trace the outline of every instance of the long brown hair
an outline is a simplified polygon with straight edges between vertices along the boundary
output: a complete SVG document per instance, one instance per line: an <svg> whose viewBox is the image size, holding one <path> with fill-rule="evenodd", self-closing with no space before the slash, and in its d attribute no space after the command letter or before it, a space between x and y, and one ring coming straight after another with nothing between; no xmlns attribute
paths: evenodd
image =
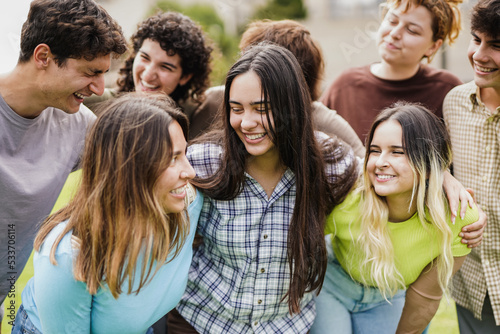
<svg viewBox="0 0 500 334"><path fill-rule="evenodd" d="M138 292L155 273L151 274L156 263L156 271L169 255L175 257L184 244L189 229L187 213L167 214L157 195L156 187L159 176L169 166L172 154L172 146L168 125L178 122L187 138L187 120L183 113L174 107L174 102L164 94L157 95L129 93L113 101L106 107L93 126L87 138L82 163L82 175L81 184L74 198L67 206L51 216L45 221L35 239L34 247L38 251L51 230L62 221L68 220L66 227L52 246L50 260L55 265L55 251L62 237L69 231L81 242L73 267L74 278L86 283L90 293L95 294L104 281L115 298L122 292L122 284L128 280L128 293L132 292L136 269L141 271ZM139 269L139 255L144 255L144 260Z"/></svg>
<svg viewBox="0 0 500 334"><path fill-rule="evenodd" d="M260 78L262 90L263 100L271 102L265 108L265 114L270 124L270 109L274 123L269 130L270 137L278 151L281 162L294 172L296 181L296 199L288 233L288 261L291 274L289 290L284 298L288 297L290 313L298 313L300 309L300 301L306 292L310 292L321 288L326 269L327 259L324 238L324 226L326 214L343 199L355 181L357 174L354 162L350 169L328 181L325 170L325 156L330 162L343 160L350 149L333 139L320 144L316 140L312 124L311 97L300 66L291 52L281 46L265 43L250 47L232 67L227 74L225 87L222 131L205 136L219 143L225 148L220 167L214 175L204 179L195 179L193 183L199 187L210 197L220 200L232 200L241 192L245 183L245 167L249 154L230 123L229 92L234 79L241 74L252 71Z"/></svg>

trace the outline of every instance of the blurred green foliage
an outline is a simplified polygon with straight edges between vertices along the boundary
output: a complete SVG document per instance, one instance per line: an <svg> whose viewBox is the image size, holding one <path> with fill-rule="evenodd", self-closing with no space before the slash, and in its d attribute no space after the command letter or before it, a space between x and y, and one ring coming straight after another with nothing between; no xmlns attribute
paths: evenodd
<svg viewBox="0 0 500 334"><path fill-rule="evenodd" d="M213 42L213 46L214 50L212 54L213 59L212 66L211 81L212 85L219 85L223 84L227 71L236 59L239 50L238 47L240 36L236 36L230 35L225 32L223 20L219 16L213 6L209 4L203 4L183 5L175 1L161 0L151 10L149 15L155 14L158 10L167 11L174 11L182 13L201 25L204 31Z"/></svg>
<svg viewBox="0 0 500 334"><path fill-rule="evenodd" d="M248 22L242 22L242 24L238 29L238 35L233 35L226 33L224 22L211 4L203 3L184 5L178 0L160 0L156 4L150 11L148 15L152 15L159 10L164 11L176 11L182 13L201 25L204 31L213 42L214 52L211 54L213 58L211 80L212 85L220 85L224 83L224 79L227 72L238 56L238 46L241 35L245 28ZM307 15L307 11L302 0L269 0L267 4L258 8L253 16L249 19L250 21L264 19L280 20L283 19L304 19Z"/></svg>
<svg viewBox="0 0 500 334"><path fill-rule="evenodd" d="M259 7L254 16L254 19L270 19L274 20L291 19L305 19L307 16L307 10L304 5L302 0L270 0L266 5Z"/></svg>

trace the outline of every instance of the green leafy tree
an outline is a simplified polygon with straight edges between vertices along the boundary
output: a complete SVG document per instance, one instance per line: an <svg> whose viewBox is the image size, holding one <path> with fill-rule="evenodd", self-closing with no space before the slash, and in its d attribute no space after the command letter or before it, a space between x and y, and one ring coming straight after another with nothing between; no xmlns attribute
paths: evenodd
<svg viewBox="0 0 500 334"><path fill-rule="evenodd" d="M213 6L206 4L196 4L184 6L174 1L167 1L163 0L158 2L154 8L150 11L149 15L156 13L159 9L163 11L174 11L182 13L201 25L204 31L210 38L214 42L212 56L213 60L212 65L213 68L211 76L211 81L213 85L219 85L223 83L226 73L235 60L238 52L239 36L228 35L225 31L224 26L224 22L218 15Z"/></svg>
<svg viewBox="0 0 500 334"><path fill-rule="evenodd" d="M259 7L254 16L254 19L270 19L274 20L291 19L305 19L307 16L307 10L304 5L302 0L270 0L266 5Z"/></svg>

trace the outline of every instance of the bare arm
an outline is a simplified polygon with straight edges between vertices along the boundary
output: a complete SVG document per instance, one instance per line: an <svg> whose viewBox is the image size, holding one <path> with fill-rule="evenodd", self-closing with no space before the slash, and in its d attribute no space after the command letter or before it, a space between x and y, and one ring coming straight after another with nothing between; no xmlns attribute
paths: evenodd
<svg viewBox="0 0 500 334"><path fill-rule="evenodd" d="M442 292L438 282L438 275L437 266L434 262L426 266L415 282L411 284L406 293L405 305L397 329L396 334L406 334L421 333L426 327L432 319L438 309L442 295ZM454 258L453 275L457 271L465 260L465 256Z"/></svg>

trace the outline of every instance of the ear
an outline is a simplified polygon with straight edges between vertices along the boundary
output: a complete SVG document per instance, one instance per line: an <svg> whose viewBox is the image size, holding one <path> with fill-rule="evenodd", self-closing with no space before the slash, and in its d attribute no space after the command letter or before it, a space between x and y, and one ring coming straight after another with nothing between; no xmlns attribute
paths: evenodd
<svg viewBox="0 0 500 334"><path fill-rule="evenodd" d="M33 59L36 65L39 69L44 69L48 67L49 62L53 57L50 48L47 44L39 44L34 50L33 55Z"/></svg>
<svg viewBox="0 0 500 334"><path fill-rule="evenodd" d="M184 75L182 75L179 81L179 85L182 86L188 83L191 78L192 78L193 74L193 73Z"/></svg>
<svg viewBox="0 0 500 334"><path fill-rule="evenodd" d="M441 39L436 40L438 41L433 42L433 44L429 47L427 51L425 52L424 57L431 59L439 49L443 43L443 40Z"/></svg>

